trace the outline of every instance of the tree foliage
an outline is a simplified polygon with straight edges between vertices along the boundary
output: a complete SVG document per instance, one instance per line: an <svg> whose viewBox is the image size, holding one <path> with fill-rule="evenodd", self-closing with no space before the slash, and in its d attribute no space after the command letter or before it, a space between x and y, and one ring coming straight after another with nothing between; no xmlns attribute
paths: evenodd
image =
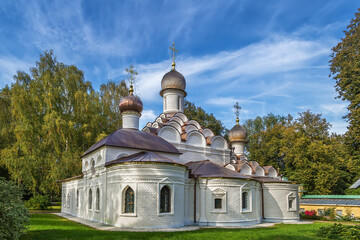
<svg viewBox="0 0 360 240"><path fill-rule="evenodd" d="M280 170L280 172L291 180L304 185L309 194L341 194L352 181L352 177L355 173L349 163L343 136L337 135L329 135L330 124L319 114L314 114L307 110L306 112L300 113L298 118L296 119L289 115L286 117L270 114L262 118L258 117L253 120L246 120L245 127L249 133L247 148L250 160L255 160L259 162L263 165L272 165Z"/></svg>
<svg viewBox="0 0 360 240"><path fill-rule="evenodd" d="M212 113L210 114L205 112L205 110L200 107L195 106L195 104L185 100L184 107L184 113L188 118L192 120L196 120L202 127L211 129L214 133L216 135L225 135L227 131L226 130L221 121L215 118L215 117Z"/></svg>
<svg viewBox="0 0 360 240"><path fill-rule="evenodd" d="M9 87L2 89L0 93L0 108L5 110L0 112L0 147L1 155L0 164L5 166L13 180L31 190L35 194L57 194L59 189L56 180L77 175L81 172L81 165L80 156L98 139L116 130L122 123L116 107L116 101L127 93L125 82L117 83L110 81L106 84L100 86L100 93L93 89L91 83L85 80L83 72L73 65L68 65L58 62L52 51L47 51L40 55L40 59L34 67L30 69L30 74L19 71L14 77L15 82Z"/></svg>
<svg viewBox="0 0 360 240"><path fill-rule="evenodd" d="M351 154L353 163L355 165L360 166L360 9L357 10L359 11L355 13L355 18L352 19L344 32L345 36L332 50L330 65L330 70L333 78L336 82L335 88L338 93L338 97L348 102L348 114L345 116L349 123L346 142ZM357 175L360 177L360 167Z"/></svg>
<svg viewBox="0 0 360 240"><path fill-rule="evenodd" d="M29 223L29 216L28 212L21 199L22 195L20 189L13 183L0 178L0 239L8 239L10 240L19 239L20 236L24 231Z"/></svg>

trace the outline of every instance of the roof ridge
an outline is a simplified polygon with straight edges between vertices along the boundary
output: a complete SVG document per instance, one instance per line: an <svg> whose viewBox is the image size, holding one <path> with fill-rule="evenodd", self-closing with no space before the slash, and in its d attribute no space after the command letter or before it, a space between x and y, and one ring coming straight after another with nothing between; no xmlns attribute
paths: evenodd
<svg viewBox="0 0 360 240"><path fill-rule="evenodd" d="M205 162L206 161L210 161L208 160L202 160L200 161L194 161L197 162L202 162L193 172L192 170L193 175ZM192 162L194 162L193 160Z"/></svg>

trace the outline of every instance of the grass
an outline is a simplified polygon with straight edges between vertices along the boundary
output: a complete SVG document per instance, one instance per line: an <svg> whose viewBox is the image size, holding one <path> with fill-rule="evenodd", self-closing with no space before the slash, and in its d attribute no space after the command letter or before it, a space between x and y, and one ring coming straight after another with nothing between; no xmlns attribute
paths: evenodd
<svg viewBox="0 0 360 240"><path fill-rule="evenodd" d="M44 210L36 209L29 209L29 212L32 213L52 213L61 212L61 206L49 206L48 209L42 209Z"/></svg>
<svg viewBox="0 0 360 240"><path fill-rule="evenodd" d="M140 232L136 233L130 232L113 232L96 230L78 223L70 221L64 218L51 214L45 214L31 214L31 224L26 234L21 237L21 240L35 239L38 240L50 240L55 239L59 240L80 239L91 239L95 240L104 239L189 239L193 240L198 239L253 239L266 240L264 239L279 240L284 239L288 240L297 239L301 240L312 239L321 239L316 237L315 232L319 227L323 226L332 225L329 223L318 222L313 224L304 224L299 225L295 224L277 224L276 226L267 228L247 229L222 229L210 228L187 232Z"/></svg>

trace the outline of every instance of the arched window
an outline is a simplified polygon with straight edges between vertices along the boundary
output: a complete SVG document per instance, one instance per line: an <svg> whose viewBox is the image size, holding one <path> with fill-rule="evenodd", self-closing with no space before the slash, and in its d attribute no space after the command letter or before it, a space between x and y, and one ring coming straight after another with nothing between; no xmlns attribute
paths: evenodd
<svg viewBox="0 0 360 240"><path fill-rule="evenodd" d="M289 205L289 209L293 209L293 202L294 200L293 199L289 199L289 203L288 203Z"/></svg>
<svg viewBox="0 0 360 240"><path fill-rule="evenodd" d="M92 191L90 188L89 193L88 200L89 206L90 211L92 208Z"/></svg>
<svg viewBox="0 0 360 240"><path fill-rule="evenodd" d="M91 174L94 175L95 173L95 163L94 159L92 159L91 164Z"/></svg>
<svg viewBox="0 0 360 240"><path fill-rule="evenodd" d="M96 193L96 210L99 210L100 208L100 192L99 188L97 188Z"/></svg>
<svg viewBox="0 0 360 240"><path fill-rule="evenodd" d="M166 213L171 212L171 201L170 188L167 186L163 186L160 192L160 212L162 213Z"/></svg>
<svg viewBox="0 0 360 240"><path fill-rule="evenodd" d="M124 204L125 202L124 211L126 213L134 213L134 192L132 188L130 187L128 187L125 193L125 199Z"/></svg>
<svg viewBox="0 0 360 240"><path fill-rule="evenodd" d="M248 192L243 192L242 195L242 209L247 209L248 207Z"/></svg>
<svg viewBox="0 0 360 240"><path fill-rule="evenodd" d="M77 188L76 199L76 208L80 207L79 206L79 191Z"/></svg>

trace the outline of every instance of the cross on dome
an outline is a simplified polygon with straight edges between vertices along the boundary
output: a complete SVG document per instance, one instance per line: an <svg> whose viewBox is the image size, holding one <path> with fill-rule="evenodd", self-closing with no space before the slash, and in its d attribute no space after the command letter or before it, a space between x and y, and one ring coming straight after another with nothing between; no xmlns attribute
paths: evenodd
<svg viewBox="0 0 360 240"><path fill-rule="evenodd" d="M129 93L133 93L134 92L133 85L135 82L136 74L137 76L138 72L136 72L133 66L134 65L130 65L130 68L126 68L125 70L128 74L128 79L127 79L130 85Z"/></svg>
<svg viewBox="0 0 360 240"><path fill-rule="evenodd" d="M239 116L241 108L241 105L240 107L237 101L236 104L234 106L235 110L235 114L237 118L236 119L236 123L239 124Z"/></svg>
<svg viewBox="0 0 360 240"><path fill-rule="evenodd" d="M173 53L173 61L172 66L174 70L175 68L175 53L179 51L176 49L175 48L175 44L173 41L173 47L169 47L171 51L172 49Z"/></svg>

